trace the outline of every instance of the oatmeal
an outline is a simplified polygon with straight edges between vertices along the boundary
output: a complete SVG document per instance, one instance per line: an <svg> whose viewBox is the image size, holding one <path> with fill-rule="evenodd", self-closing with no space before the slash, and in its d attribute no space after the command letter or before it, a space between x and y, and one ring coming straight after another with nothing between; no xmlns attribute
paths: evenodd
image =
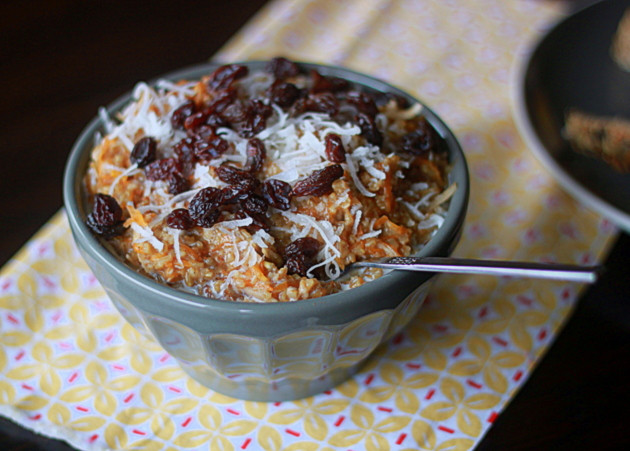
<svg viewBox="0 0 630 451"><path fill-rule="evenodd" d="M443 206L456 187L447 184L448 159L443 140L422 115L420 104L408 105L403 99L369 90L341 79L306 70L291 61L276 57L265 70L251 71L245 65L224 65L198 81L158 82L154 88L140 82L134 91L133 100L114 120L101 111L108 130L95 146L85 183L93 208L86 222L93 232L109 242L117 254L133 268L165 284L213 298L255 302L282 302L318 297L361 285L382 275L381 269L367 269L339 278L346 265L361 259L410 255L428 241L443 221Z"/></svg>

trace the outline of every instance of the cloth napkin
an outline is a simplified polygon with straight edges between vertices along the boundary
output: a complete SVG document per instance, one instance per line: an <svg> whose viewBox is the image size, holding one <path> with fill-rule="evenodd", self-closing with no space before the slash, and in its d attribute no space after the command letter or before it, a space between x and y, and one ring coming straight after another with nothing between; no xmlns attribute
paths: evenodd
<svg viewBox="0 0 630 451"><path fill-rule="evenodd" d="M65 440L79 449L342 450L472 450L526 379L571 312L582 288L575 284L474 276L441 276L418 315L404 331L379 348L359 374L333 390L302 400L278 403L247 402L220 395L191 380L157 344L140 336L114 309L74 247L63 211L58 214L1 270L0 281L0 413L35 431ZM295 59L339 64L380 77L418 96L443 117L461 141L470 165L472 184L470 209L457 256L590 263L601 261L617 232L613 226L565 195L528 151L516 129L510 109L510 69L515 60L524 56L528 44L565 13L557 2L486 0L473 2L462 0L336 0L301 1L279 0L267 5L215 58L223 62L283 56Z"/></svg>

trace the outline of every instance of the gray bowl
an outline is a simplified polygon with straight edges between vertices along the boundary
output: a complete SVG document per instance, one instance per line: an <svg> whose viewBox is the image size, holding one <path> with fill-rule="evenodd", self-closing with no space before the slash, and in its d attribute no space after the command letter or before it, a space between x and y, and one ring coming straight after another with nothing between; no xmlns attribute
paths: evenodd
<svg viewBox="0 0 630 451"><path fill-rule="evenodd" d="M89 211L82 183L96 132L103 132L103 124L98 117L88 124L75 143L66 166L64 181L64 202L73 236L83 257L120 313L142 333L156 340L190 376L211 389L238 398L261 401L277 401L307 397L330 388L352 376L376 347L402 329L418 312L434 279L432 274L397 271L354 289L318 298L294 302L262 304L216 300L180 291L157 282L135 271L110 252L103 242L93 236L84 222ZM452 167L448 178L459 186L450 203L444 224L418 255L427 256L450 255L461 234L468 202L469 184L467 167L463 153L454 135L436 114L424 106L423 113L446 142ZM321 74L341 77L369 89L401 95L414 103L418 100L384 82L343 68L303 63L305 68L316 68ZM218 66L209 64L189 68L160 77L171 80L196 79L213 71ZM122 109L131 99L129 93L108 106L110 114ZM253 70L262 68L265 62L243 62Z"/></svg>

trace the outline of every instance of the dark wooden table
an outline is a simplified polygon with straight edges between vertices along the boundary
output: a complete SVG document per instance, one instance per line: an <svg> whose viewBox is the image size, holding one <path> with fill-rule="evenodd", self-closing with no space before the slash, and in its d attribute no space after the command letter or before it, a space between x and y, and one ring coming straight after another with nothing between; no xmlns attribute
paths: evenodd
<svg viewBox="0 0 630 451"><path fill-rule="evenodd" d="M245 0L190 2L133 2L127 1L89 2L78 0L40 0L27 2L3 2L0 6L0 86L2 90L0 115L0 265L7 261L62 205L61 182L64 163L75 138L97 109L128 90L139 80L146 80L175 69L206 60L264 4L265 0ZM607 262L608 273L581 298L575 313L530 379L509 406L498 418L477 450L518 449L566 450L587 449L630 449L630 270L630 236L622 233ZM33 434L7 420L0 419L0 444L2 449L69 450L69 445Z"/></svg>

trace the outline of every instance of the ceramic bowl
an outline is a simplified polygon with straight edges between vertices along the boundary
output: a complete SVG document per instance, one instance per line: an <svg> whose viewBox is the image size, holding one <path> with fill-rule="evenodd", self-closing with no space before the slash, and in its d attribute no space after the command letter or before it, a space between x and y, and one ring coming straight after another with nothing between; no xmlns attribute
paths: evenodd
<svg viewBox="0 0 630 451"><path fill-rule="evenodd" d="M401 330L418 312L434 279L433 274L396 271L354 289L318 298L293 302L261 304L210 299L163 285L135 271L110 252L88 229L84 222L89 211L82 185L96 133L103 133L103 125L98 116L88 124L75 143L67 163L64 180L64 202L72 233L82 255L113 303L127 321L141 332L157 341L192 378L215 391L238 398L261 401L278 401L306 397L328 389L351 377L377 346ZM460 236L468 203L469 183L466 162L457 140L441 119L425 106L424 115L446 142L452 167L448 178L459 187L450 202L444 223L418 256L450 255ZM305 68L315 68L322 74L340 77L374 90L401 95L413 103L417 100L385 82L343 68L302 63ZM212 72L217 66L212 64L192 67L160 77L172 80L195 79ZM109 106L109 114L115 113L131 100L129 93ZM252 70L261 69L265 62L246 62Z"/></svg>

